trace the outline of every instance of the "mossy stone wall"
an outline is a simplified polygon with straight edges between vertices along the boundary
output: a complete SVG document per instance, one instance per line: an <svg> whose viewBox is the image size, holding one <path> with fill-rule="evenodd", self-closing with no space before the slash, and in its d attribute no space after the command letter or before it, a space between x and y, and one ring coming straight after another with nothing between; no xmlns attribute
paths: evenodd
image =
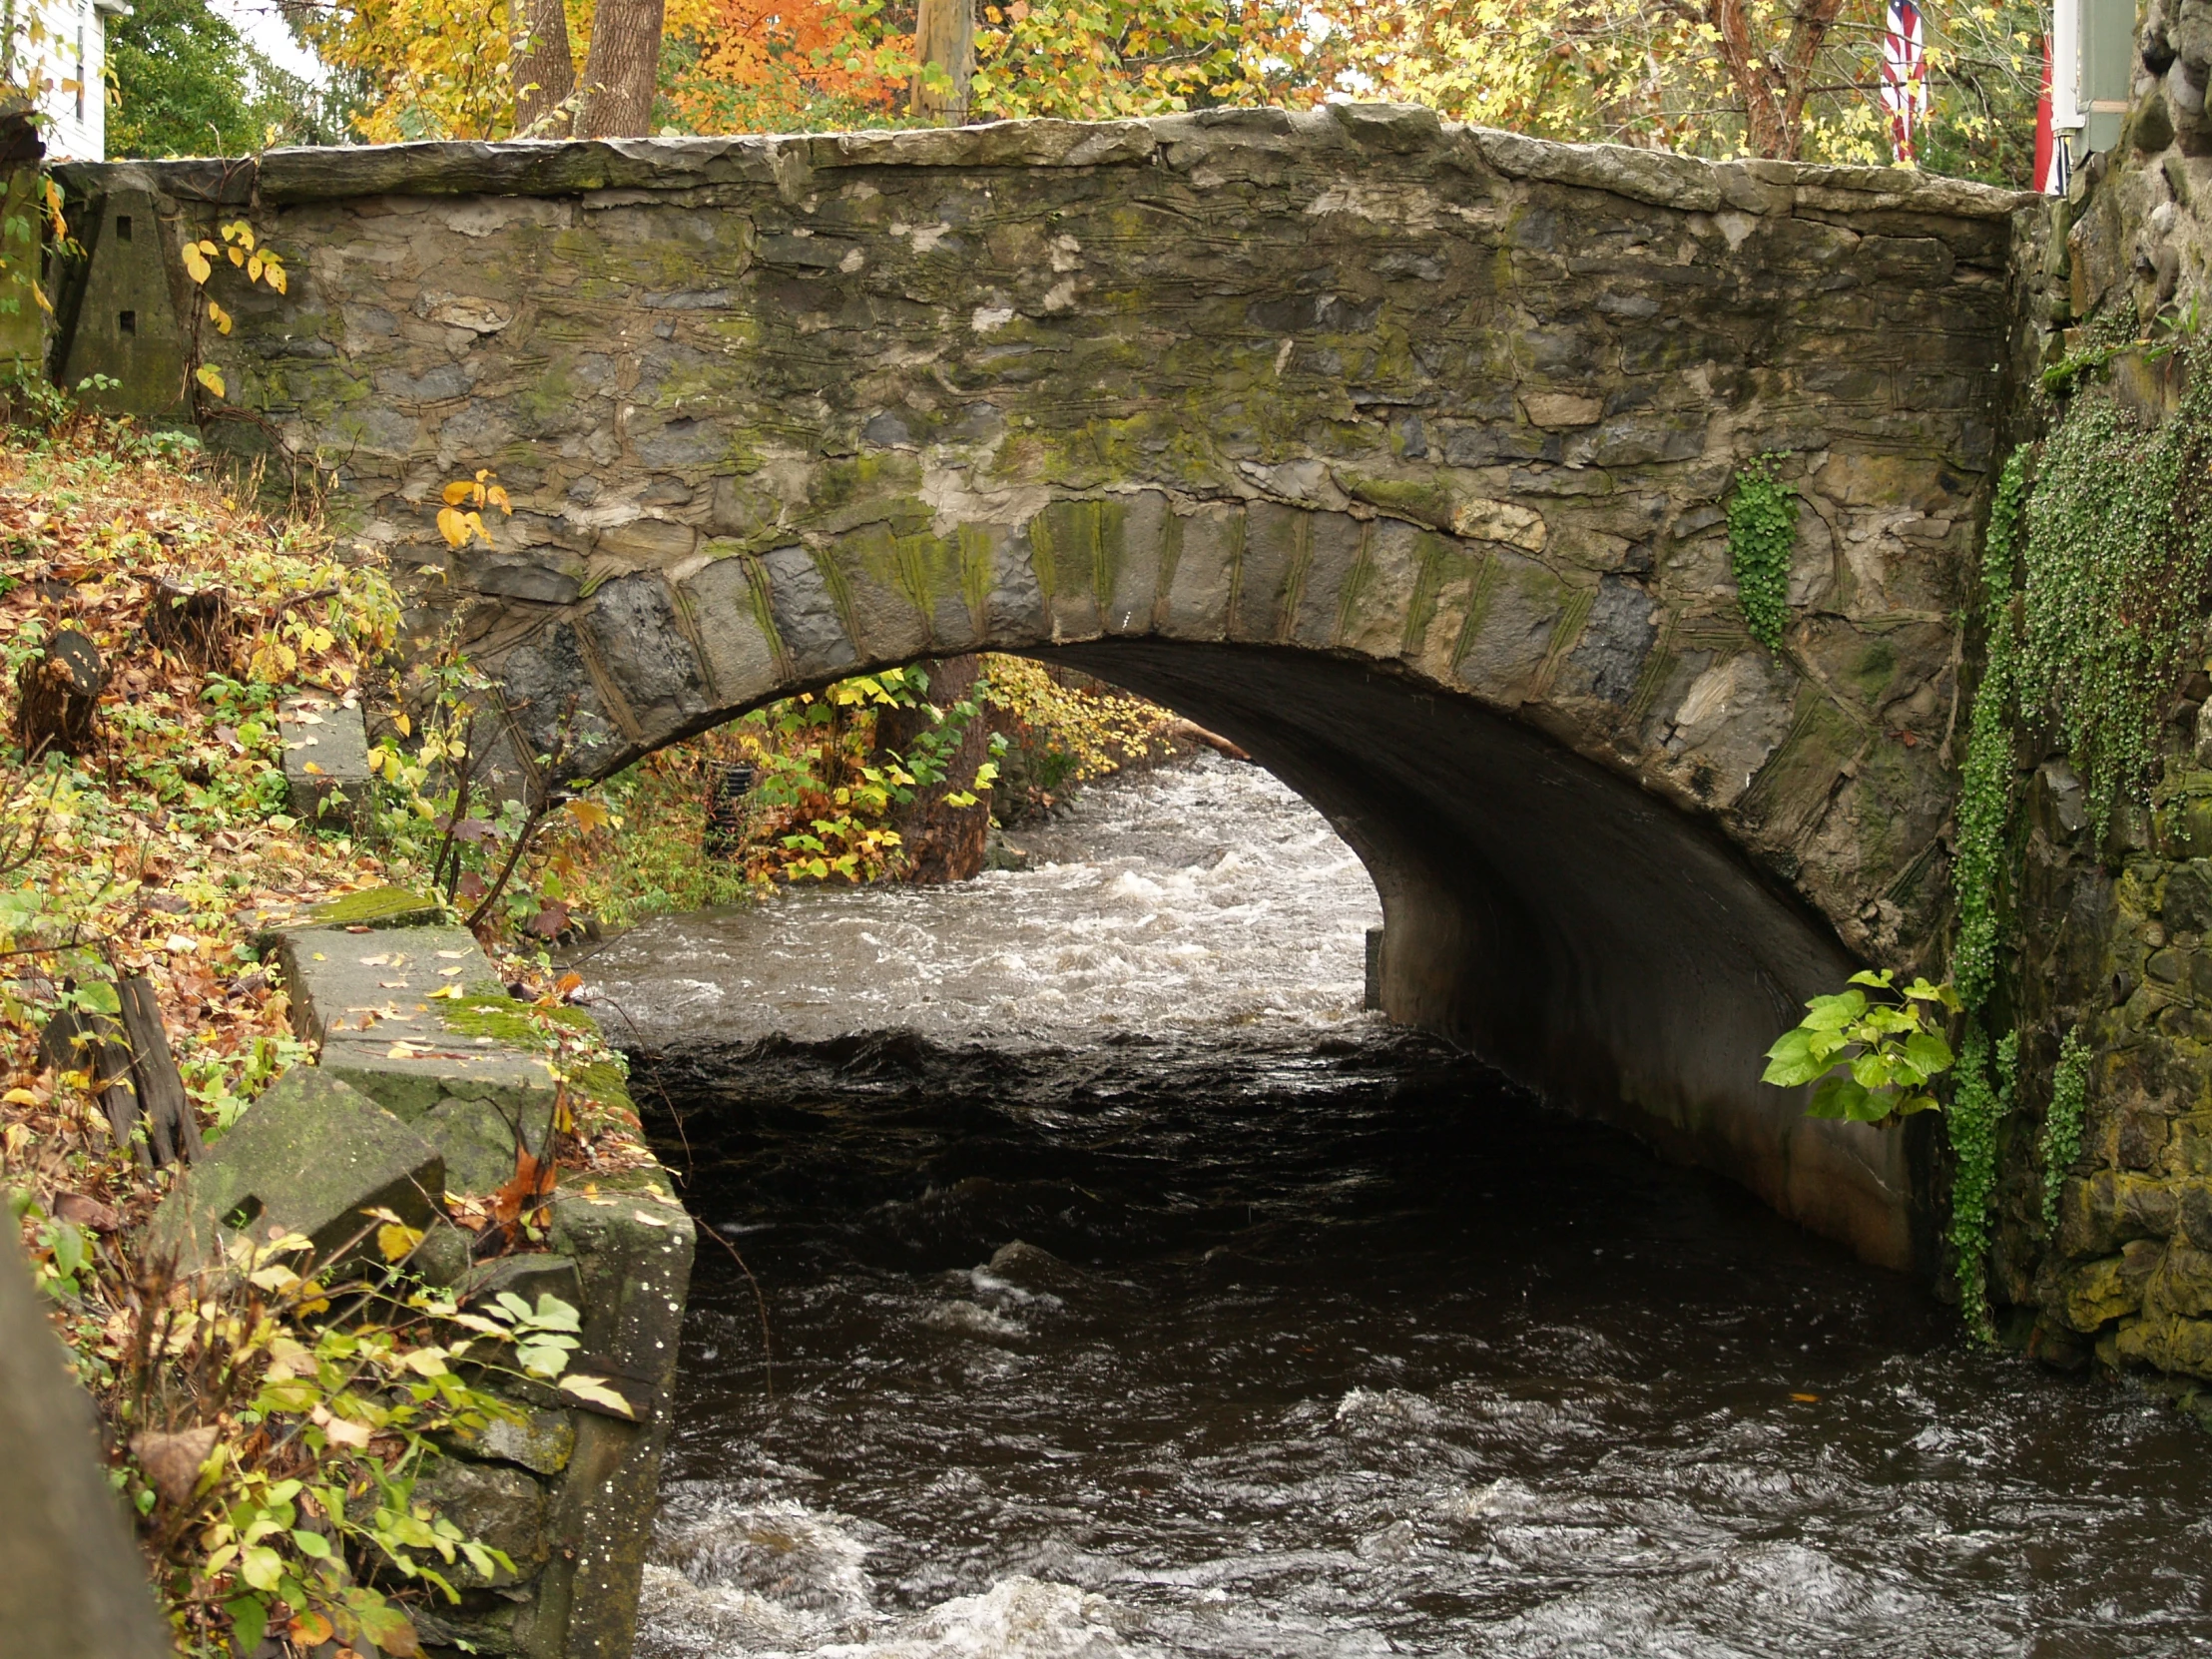
<svg viewBox="0 0 2212 1659"><path fill-rule="evenodd" d="M161 238L96 241L60 354L76 378L124 352L100 294L164 283L188 316L178 240L245 217L293 274L281 297L219 264L213 285L237 332L202 337L246 419L216 426L225 439L282 446L330 470L333 511L356 542L421 570L424 608L453 611L535 753L569 725L572 767L596 774L763 701L870 667L979 648L1068 652L1234 736L1327 811L1368 860L1387 916L1378 990L1390 1014L1469 1043L1538 1088L1625 1119L1883 1262L1913 1261L1914 1156L1904 1138L1805 1120L1756 1075L1773 1031L1860 958L1923 960L1941 931L1960 607L2015 351L2014 252L2040 234L2039 208L2006 192L1883 171L1704 162L1452 127L1415 108L1338 106L1087 125L1051 122L832 137L409 146L67 171L87 224L139 193L159 204ZM1778 647L1750 637L1730 567L1725 512L1740 467L1769 452L1802 503ZM513 494L483 542L450 550L433 525L442 487L482 468Z"/></svg>

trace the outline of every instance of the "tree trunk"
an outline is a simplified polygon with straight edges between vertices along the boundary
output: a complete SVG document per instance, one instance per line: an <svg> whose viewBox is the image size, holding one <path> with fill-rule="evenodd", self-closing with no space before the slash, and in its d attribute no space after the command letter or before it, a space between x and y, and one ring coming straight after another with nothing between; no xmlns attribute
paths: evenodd
<svg viewBox="0 0 2212 1659"><path fill-rule="evenodd" d="M918 884L937 884L968 879L982 870L988 834L990 812L987 796L968 807L949 806L944 796L968 789L988 752L989 722L980 715L968 723L959 746L948 759L944 783L916 789L914 801L899 809L892 820L911 862L905 879ZM969 655L923 665L929 677L927 703L938 711L965 701L972 693L979 675L979 658ZM878 711L874 744L879 758L886 750L904 756L917 735L936 726L927 709L886 709Z"/></svg>
<svg viewBox="0 0 2212 1659"><path fill-rule="evenodd" d="M1839 17L1843 0L1809 0L1793 15L1788 40L1773 50L1755 38L1755 24L1745 0L1706 0L1706 21L1712 29L1717 50L1745 104L1748 147L1761 158L1797 161L1802 146L1804 111L1825 39Z"/></svg>
<svg viewBox="0 0 2212 1659"><path fill-rule="evenodd" d="M582 89L576 133L581 138L639 137L649 135L664 20L664 0L603 0L596 11Z"/></svg>
<svg viewBox="0 0 2212 1659"><path fill-rule="evenodd" d="M918 71L910 87L910 113L944 126L963 126L967 120L973 64L973 0L918 0L915 48L918 63L941 71L952 82L949 89L928 86L926 76Z"/></svg>
<svg viewBox="0 0 2212 1659"><path fill-rule="evenodd" d="M522 25L515 44L513 76L516 93L514 131L517 137L566 137L571 113L562 108L575 91L575 76L564 0L521 0Z"/></svg>
<svg viewBox="0 0 2212 1659"><path fill-rule="evenodd" d="M19 674L18 732L25 764L34 763L50 750L75 757L89 752L95 740L99 693L104 685L105 668L90 638L71 628L55 634L44 654L25 663Z"/></svg>

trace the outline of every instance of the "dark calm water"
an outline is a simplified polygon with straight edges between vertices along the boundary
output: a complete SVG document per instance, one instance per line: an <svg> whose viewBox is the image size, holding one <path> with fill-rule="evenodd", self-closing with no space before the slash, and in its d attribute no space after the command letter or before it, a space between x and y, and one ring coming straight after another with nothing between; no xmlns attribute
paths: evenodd
<svg viewBox="0 0 2212 1659"><path fill-rule="evenodd" d="M998 895L855 894L753 916L684 919L627 939L600 984L669 1054L639 1077L680 1118L694 1211L743 1255L767 1303L775 1382L768 1394L759 1304L732 1256L703 1237L642 1643L645 1655L1016 1656L1468 1654L1525 1656L2165 1655L2212 1649L2212 1443L2162 1405L1963 1348L1945 1309L1777 1220L1725 1183L1656 1163L1624 1136L1538 1108L1465 1059L1358 1014L1358 936L1374 900L1301 807L1259 775L1213 766L1101 793L1052 842L1052 867L996 878ZM835 1036L802 1010L890 977L913 962L907 1034ZM974 965L1011 955L1063 997L977 1042ZM1235 926L1214 972L1182 950ZM1276 851L1222 874L1223 844ZM701 996L715 971L745 982L744 998ZM1084 891L1063 933L1036 915ZM1275 971L1253 937L1288 941Z"/></svg>

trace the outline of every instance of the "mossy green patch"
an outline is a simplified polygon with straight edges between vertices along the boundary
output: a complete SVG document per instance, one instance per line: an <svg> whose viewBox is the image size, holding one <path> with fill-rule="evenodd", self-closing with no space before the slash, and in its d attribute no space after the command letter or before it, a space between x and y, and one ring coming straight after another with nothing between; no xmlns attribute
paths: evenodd
<svg viewBox="0 0 2212 1659"><path fill-rule="evenodd" d="M429 923L439 920L442 912L436 901L406 888L383 886L343 894L313 906L308 915L316 925L392 927Z"/></svg>
<svg viewBox="0 0 2212 1659"><path fill-rule="evenodd" d="M563 1004L549 1005L521 1001L495 991L437 1004L440 1021L449 1032L472 1038L486 1037L524 1052L543 1053L555 1036L550 1026L561 1026L599 1041L600 1029L587 1010ZM627 1088L627 1069L621 1057L609 1049L606 1056L567 1068L568 1081L576 1092L607 1105L634 1113L636 1109Z"/></svg>

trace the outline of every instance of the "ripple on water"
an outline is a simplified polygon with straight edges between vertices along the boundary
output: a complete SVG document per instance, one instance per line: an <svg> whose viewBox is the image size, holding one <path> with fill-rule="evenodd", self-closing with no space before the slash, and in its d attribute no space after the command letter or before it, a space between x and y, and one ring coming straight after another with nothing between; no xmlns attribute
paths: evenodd
<svg viewBox="0 0 2212 1659"><path fill-rule="evenodd" d="M1358 1012L1362 940L1375 900L1342 843L1263 776L1217 763L1096 793L1037 841L1040 867L949 891L858 891L640 929L596 962L605 995L682 1045L639 1067L640 1096L682 1109L693 1207L742 1249L771 1306L778 1392L764 1396L754 1292L719 1251L700 1255L640 1650L648 1658L1329 1658L1387 1653L1522 1659L2159 1659L2212 1652L2212 1463L2200 1434L2149 1401L1962 1348L1946 1309L1790 1228L1723 1183L1654 1162L1618 1134L1542 1111L1472 1063Z"/></svg>

